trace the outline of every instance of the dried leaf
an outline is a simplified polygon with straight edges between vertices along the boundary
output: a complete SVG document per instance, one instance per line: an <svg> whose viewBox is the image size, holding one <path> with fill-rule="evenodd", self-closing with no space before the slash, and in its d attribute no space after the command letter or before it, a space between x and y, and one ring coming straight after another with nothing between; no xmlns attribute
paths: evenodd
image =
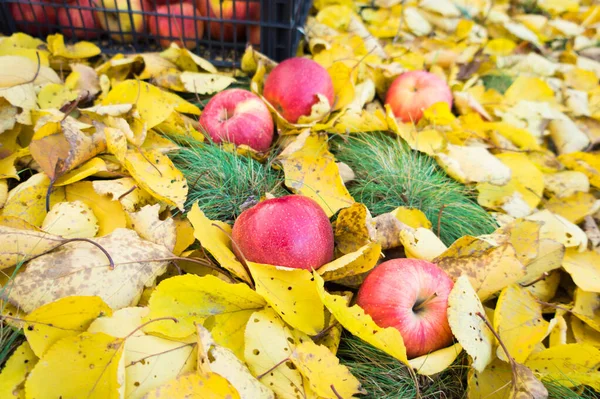
<svg viewBox="0 0 600 399"><path fill-rule="evenodd" d="M154 205L146 205L136 212L127 213L128 225L139 234L141 238L162 246L172 252L174 250L177 237L176 227L174 219L170 218L163 220L159 219L160 207L159 203Z"/></svg>
<svg viewBox="0 0 600 399"><path fill-rule="evenodd" d="M114 270L110 267L108 258L97 246L84 242L74 242L61 246L59 249L30 261L25 269L14 278L13 286L8 295L9 300L27 312L58 299L71 295L90 296L99 296L113 309L119 309L137 303L144 287L152 285L156 277L165 271L168 262L162 259L172 256L165 248L141 239L132 230L118 229L109 235L96 239L95 242L109 253L115 264Z"/></svg>
<svg viewBox="0 0 600 399"><path fill-rule="evenodd" d="M33 258L59 246L64 240L60 237L43 232L10 227L4 225L0 225L0 236L3 238L0 246L0 270L8 268L25 262L29 259Z"/></svg>

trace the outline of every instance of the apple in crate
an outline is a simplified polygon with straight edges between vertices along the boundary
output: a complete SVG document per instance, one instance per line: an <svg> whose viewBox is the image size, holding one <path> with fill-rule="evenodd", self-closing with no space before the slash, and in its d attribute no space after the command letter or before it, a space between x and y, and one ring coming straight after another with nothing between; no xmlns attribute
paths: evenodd
<svg viewBox="0 0 600 399"><path fill-rule="evenodd" d="M194 49L197 45L197 40L203 36L204 30L204 24L202 20L194 18L202 15L191 3L174 3L156 7L157 16L151 14L147 18L147 24L151 35L155 36L159 38L159 42L162 47L168 47L173 41L180 46L184 46L189 49Z"/></svg>
<svg viewBox="0 0 600 399"><path fill-rule="evenodd" d="M133 42L135 37L132 33L136 33L140 35L144 32L144 15L140 12L152 10L149 3L144 0L93 0L92 3L96 5L95 15L98 22L103 30L109 32L112 39L121 42Z"/></svg>
<svg viewBox="0 0 600 399"><path fill-rule="evenodd" d="M398 329L403 337L409 359L420 356L445 347L452 343L453 336L447 318L447 303L449 295L454 283L450 277L441 269L433 263L422 260L402 258L390 260L382 263L369 273L358 292L356 302L373 320L380 327L392 327Z"/></svg>
<svg viewBox="0 0 600 399"><path fill-rule="evenodd" d="M223 141L240 145L244 144L260 152L268 150L274 136L274 124L269 109L259 97L250 91L239 89L230 89L221 92L211 98L205 107L199 121L202 127L211 137L214 142L219 143Z"/></svg>
<svg viewBox="0 0 600 399"><path fill-rule="evenodd" d="M224 20L247 21L245 20L260 21L260 1L246 0L196 0L198 7L203 15ZM247 26L241 22L236 24L223 22L209 22L207 30L212 38L228 42L232 42L235 38L239 42L245 39Z"/></svg>
<svg viewBox="0 0 600 399"><path fill-rule="evenodd" d="M452 108L452 93L448 85L443 79L432 73L424 71L410 71L402 74L395 79L387 92L385 103L390 105L395 117L405 122L412 122L417 123L423 115L423 111L438 102L445 102Z"/></svg>
<svg viewBox="0 0 600 399"><path fill-rule="evenodd" d="M90 40L96 38L99 34L100 27L97 21L93 10L94 6L94 0L76 0L76 6L81 8L62 7L58 9L57 15L61 33L67 38L75 38L83 40Z"/></svg>
<svg viewBox="0 0 600 399"><path fill-rule="evenodd" d="M288 122L296 123L301 116L310 116L313 105L319 101L318 94L325 96L332 107L334 102L334 91L332 79L326 69L314 61L307 58L295 57L283 61L271 71L265 80L264 85L263 95L269 102Z"/></svg>
<svg viewBox="0 0 600 399"><path fill-rule="evenodd" d="M329 219L319 204L307 197L299 195L289 195L281 197L265 200L241 213L235 222L232 230L233 248L239 259L244 259L254 262L307 270L317 269L333 259L334 249L334 235Z"/></svg>
<svg viewBox="0 0 600 399"><path fill-rule="evenodd" d="M48 34L53 27L48 25L56 25L57 21L56 9L54 6L47 4L43 4L43 0L20 0L17 2L10 4L10 12L18 30L33 35L43 34Z"/></svg>

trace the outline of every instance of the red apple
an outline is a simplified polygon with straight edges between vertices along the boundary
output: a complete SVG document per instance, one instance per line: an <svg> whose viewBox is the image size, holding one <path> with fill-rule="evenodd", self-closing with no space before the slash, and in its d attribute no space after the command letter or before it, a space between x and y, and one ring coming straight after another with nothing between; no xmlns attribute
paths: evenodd
<svg viewBox="0 0 600 399"><path fill-rule="evenodd" d="M388 90L385 103L390 105L395 116L405 122L412 122L417 123L422 116L425 109L438 102L445 102L452 108L452 93L447 83L441 78L434 74L424 71L410 71L402 74L396 78Z"/></svg>
<svg viewBox="0 0 600 399"><path fill-rule="evenodd" d="M452 341L453 336L447 320L447 302L449 294L453 286L453 281L444 271L434 264L423 260L401 258L384 262L374 269L366 278L359 290L356 302L374 321L380 327L393 327L399 330L404 340L408 358L414 358L448 346Z"/></svg>
<svg viewBox="0 0 600 399"><path fill-rule="evenodd" d="M94 0L76 0L76 6L81 8L60 7L57 13L58 21L61 32L65 37L70 38L76 37L78 39L88 40L96 38L100 33L94 29L100 29L94 13L92 9L94 8Z"/></svg>
<svg viewBox="0 0 600 399"><path fill-rule="evenodd" d="M196 0L198 7L203 15L224 20L244 21L249 20L256 21L260 20L260 1L238 0L234 1L230 0ZM246 36L246 26L242 22L236 23L235 29L233 23L217 22L209 22L207 30L212 38L221 39L227 42L232 42L235 38L238 42L244 40Z"/></svg>
<svg viewBox="0 0 600 399"><path fill-rule="evenodd" d="M235 222L232 232L232 237L235 244L233 248L239 258L255 262L308 270L316 269L332 260L334 249L334 235L329 219L321 207L313 200L307 197L299 195L289 195L277 198L265 200L253 207L242 212Z"/></svg>
<svg viewBox="0 0 600 399"><path fill-rule="evenodd" d="M332 80L326 69L314 61L307 58L295 57L283 61L270 72L264 83L263 95L288 122L296 123L301 116L309 116L313 105L318 102L318 94L325 96L333 107L334 91Z"/></svg>
<svg viewBox="0 0 600 399"><path fill-rule="evenodd" d="M191 49L197 47L197 38L203 37L204 28L204 24L202 20L194 19L194 16L198 17L202 15L191 3L179 3L159 6L156 9L156 13L165 15L148 15L147 24L152 35L159 37L159 42L162 47L168 47L171 42L175 42L179 45Z"/></svg>
<svg viewBox="0 0 600 399"><path fill-rule="evenodd" d="M32 35L44 35L49 33L52 27L48 25L56 25L57 23L56 9L54 5L45 4L40 0L20 0L17 2L10 4L10 11L15 22L16 26L19 30Z"/></svg>
<svg viewBox="0 0 600 399"><path fill-rule="evenodd" d="M230 89L221 92L216 95L207 103L199 120L200 124L216 143L223 141L229 142L239 145L245 144L257 151L262 152L268 150L274 136L274 125L270 112L262 100L252 92L240 89Z"/></svg>
<svg viewBox="0 0 600 399"><path fill-rule="evenodd" d="M252 26L248 29L250 29L250 33L249 42L258 49L260 50L261 32L261 27L259 26Z"/></svg>

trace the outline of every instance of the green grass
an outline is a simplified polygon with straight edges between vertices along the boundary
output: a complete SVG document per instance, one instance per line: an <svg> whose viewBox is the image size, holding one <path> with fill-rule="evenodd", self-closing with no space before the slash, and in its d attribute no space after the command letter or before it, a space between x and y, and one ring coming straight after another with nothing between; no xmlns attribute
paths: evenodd
<svg viewBox="0 0 600 399"><path fill-rule="evenodd" d="M386 399L415 398L417 392L416 385L406 366L390 356L348 333L343 334L338 353L341 363L348 367L354 376L358 378L367 393L363 398L370 399ZM464 364L464 356L460 355L458 361L444 372L431 377L418 376L419 382L419 391L422 398L460 398L464 396L466 378L469 368Z"/></svg>
<svg viewBox="0 0 600 399"><path fill-rule="evenodd" d="M171 157L175 165L186 177L189 187L186 209L190 208L193 203L197 202L207 217L213 220L230 221L235 219L247 205L257 201L268 192L276 196L288 194L283 185L284 180L282 172L272 168L269 161L262 163L247 156L242 156L225 151L220 146L209 143L197 143L190 143Z"/></svg>
<svg viewBox="0 0 600 399"><path fill-rule="evenodd" d="M337 159L349 165L356 174L356 180L347 186L355 200L366 205L374 216L391 211L399 206L421 209L431 222L433 231L438 233L438 219L440 228L440 238L447 246L464 235L476 235L488 234L494 231L496 224L492 217L475 201L473 191L449 177L437 164L433 158L413 151L399 139L382 133L335 137L330 145Z"/></svg>

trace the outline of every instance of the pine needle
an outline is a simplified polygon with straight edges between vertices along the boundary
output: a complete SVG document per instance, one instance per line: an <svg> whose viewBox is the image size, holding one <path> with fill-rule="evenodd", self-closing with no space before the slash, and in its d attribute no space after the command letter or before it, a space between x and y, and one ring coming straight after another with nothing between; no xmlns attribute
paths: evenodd
<svg viewBox="0 0 600 399"><path fill-rule="evenodd" d="M355 200L364 204L374 216L391 211L400 206L421 209L432 223L432 228L447 246L464 235L476 235L488 234L494 231L496 224L492 217L480 206L475 202L473 192L468 188L449 177L437 164L433 158L413 151L399 139L382 133L339 136L332 141L331 146L337 160L346 163L355 173L356 179L347 186Z"/></svg>
<svg viewBox="0 0 600 399"><path fill-rule="evenodd" d="M196 201L208 218L213 220L230 221L235 219L243 210L245 205L256 202L267 193L279 196L288 194L283 185L283 176L281 172L274 169L270 166L270 162L261 163L248 156L242 156L223 150L220 146L208 143L192 142L171 157L175 165L186 177L189 187L188 197L185 206L189 210Z"/></svg>

